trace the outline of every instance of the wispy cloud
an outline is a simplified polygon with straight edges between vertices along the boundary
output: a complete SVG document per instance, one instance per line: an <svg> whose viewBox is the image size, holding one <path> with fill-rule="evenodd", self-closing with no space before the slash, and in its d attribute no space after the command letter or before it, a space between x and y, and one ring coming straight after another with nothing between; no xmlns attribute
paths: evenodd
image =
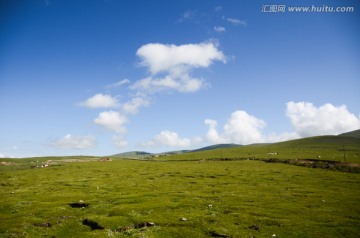
<svg viewBox="0 0 360 238"><path fill-rule="evenodd" d="M218 12L222 10L224 8L221 6L216 6L214 10L216 12Z"/></svg>
<svg viewBox="0 0 360 238"><path fill-rule="evenodd" d="M91 97L85 101L78 104L78 105L83 106L89 108L114 108L119 106L118 104L118 100L110 95L107 95L99 93Z"/></svg>
<svg viewBox="0 0 360 238"><path fill-rule="evenodd" d="M177 21L181 23L182 22L193 20L195 19L196 15L196 10L193 10L189 9L185 11L184 11L180 17L179 17Z"/></svg>
<svg viewBox="0 0 360 238"><path fill-rule="evenodd" d="M96 142L95 137L91 136L74 136L70 134L68 134L62 138L56 140L51 143L51 146L62 149L86 149L94 147Z"/></svg>
<svg viewBox="0 0 360 238"><path fill-rule="evenodd" d="M191 139L185 138L181 138L176 132L168 131L170 130L165 130L163 131L162 131L151 140L147 142L140 144L143 146L161 146L182 147L189 147L200 143L203 140L199 137L198 137Z"/></svg>
<svg viewBox="0 0 360 238"><path fill-rule="evenodd" d="M128 114L137 114L139 110L139 108L144 107L146 107L150 105L150 100L144 97L140 96L135 96L137 97L134 97L129 101L123 104L122 107L124 112Z"/></svg>
<svg viewBox="0 0 360 238"><path fill-rule="evenodd" d="M247 26L247 25L246 21L237 19L235 18L226 18L227 21L232 24L236 26L240 25L243 26Z"/></svg>
<svg viewBox="0 0 360 238"><path fill-rule="evenodd" d="M113 84L106 85L105 88L110 89L117 88L130 83L130 80L126 79L124 79L122 80L117 82Z"/></svg>
<svg viewBox="0 0 360 238"><path fill-rule="evenodd" d="M214 26L213 28L215 32L225 32L226 31L225 27L219 26Z"/></svg>
<svg viewBox="0 0 360 238"><path fill-rule="evenodd" d="M128 144L128 143L124 137L123 135L113 135L112 140L115 146L119 148L122 148L127 146Z"/></svg>
<svg viewBox="0 0 360 238"><path fill-rule="evenodd" d="M48 0L44 0L45 5L48 6L52 5L52 1Z"/></svg>

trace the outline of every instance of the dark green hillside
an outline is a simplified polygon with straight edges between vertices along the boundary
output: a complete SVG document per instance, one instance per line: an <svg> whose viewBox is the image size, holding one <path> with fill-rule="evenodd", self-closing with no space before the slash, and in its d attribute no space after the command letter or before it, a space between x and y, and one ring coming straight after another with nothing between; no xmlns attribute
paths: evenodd
<svg viewBox="0 0 360 238"><path fill-rule="evenodd" d="M276 143L271 146L275 146L286 147L293 148L291 147L302 148L337 148L335 147L342 148L344 144L344 146L354 148L360 149L360 138L353 137L337 136L315 136L317 137L312 137L294 140L283 142Z"/></svg>
<svg viewBox="0 0 360 238"><path fill-rule="evenodd" d="M356 130L354 131L353 131L345 133L339 135L337 136L347 137L351 137L360 138L360 130Z"/></svg>
<svg viewBox="0 0 360 238"><path fill-rule="evenodd" d="M126 152L113 155L111 157L125 158L138 159L149 156L150 154L151 156L151 153L140 151L132 151L130 152Z"/></svg>
<svg viewBox="0 0 360 238"><path fill-rule="evenodd" d="M242 145L234 144L218 144L214 145L208 146L205 147L190 151L191 152L207 151L208 150L221 149L237 147L241 146Z"/></svg>

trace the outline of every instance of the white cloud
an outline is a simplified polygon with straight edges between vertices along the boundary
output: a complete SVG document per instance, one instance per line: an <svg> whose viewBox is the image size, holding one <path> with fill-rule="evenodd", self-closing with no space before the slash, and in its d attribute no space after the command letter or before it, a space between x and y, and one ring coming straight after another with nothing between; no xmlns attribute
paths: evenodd
<svg viewBox="0 0 360 238"><path fill-rule="evenodd" d="M125 113L133 114L137 114L139 110L140 107L146 107L150 105L150 101L147 99L143 97L138 97L140 96L132 98L130 101L129 101L123 104L122 107Z"/></svg>
<svg viewBox="0 0 360 238"><path fill-rule="evenodd" d="M205 119L205 124L209 126L208 132L206 136L208 140L213 143L232 143L247 144L254 143L263 142L264 138L262 135L261 130L265 127L266 123L264 121L257 118L251 115L244 111L236 111L231 114L229 119L223 127L223 132L220 134L217 130L217 121L209 119Z"/></svg>
<svg viewBox="0 0 360 238"><path fill-rule="evenodd" d="M175 132L174 132L166 130L163 131L162 131L157 135L150 141L142 144L144 146L156 146L160 145L176 147L189 147L195 144L199 144L202 140L200 137L196 137L192 139L178 137L180 136Z"/></svg>
<svg viewBox="0 0 360 238"><path fill-rule="evenodd" d="M301 137L306 137L320 135L331 135L338 134L349 131L355 130L360 128L360 118L355 116L353 113L349 112L345 105L339 106L337 107L329 103L326 104L319 107L314 106L312 103L304 102L287 102L286 114L289 118L294 128L296 133Z"/></svg>
<svg viewBox="0 0 360 238"><path fill-rule="evenodd" d="M0 158L5 158L6 157L5 154L0 153Z"/></svg>
<svg viewBox="0 0 360 238"><path fill-rule="evenodd" d="M90 108L113 108L118 106L118 102L117 99L112 97L112 96L99 93L88 99L84 102L79 103L80 106L82 106Z"/></svg>
<svg viewBox="0 0 360 238"><path fill-rule="evenodd" d="M247 26L247 24L244 20L240 20L235 18L227 18L226 20L236 26L240 25L245 26Z"/></svg>
<svg viewBox="0 0 360 238"><path fill-rule="evenodd" d="M322 135L334 135L350 131L360 129L360 118L349 112L345 105L337 107L331 104L326 104L316 108L312 103L302 102L287 102L286 115L290 120L295 130L292 132L264 134L262 131L266 126L266 122L241 110L233 112L228 120L223 127L223 131L218 131L218 124L216 120L207 119L203 122L208 126L208 131L205 138L210 142L215 144L220 143L232 143L245 144L271 142L276 142L306 137Z"/></svg>
<svg viewBox="0 0 360 238"><path fill-rule="evenodd" d="M122 86L126 84L129 84L130 82L130 80L126 79L124 79L120 81L109 85L107 85L104 87L109 89L113 88L117 88Z"/></svg>
<svg viewBox="0 0 360 238"><path fill-rule="evenodd" d="M181 22L190 21L188 20L193 20L196 16L196 12L195 10L191 10L189 9L185 11L177 21L181 23Z"/></svg>
<svg viewBox="0 0 360 238"><path fill-rule="evenodd" d="M203 79L192 77L191 73L194 69L201 68L207 68L215 61L220 61L226 64L226 58L214 42L206 42L198 44L187 44L178 46L174 45L160 44L147 44L140 47L137 51L137 55L140 59L140 65L149 70L149 76L130 85L130 88L135 91L135 95L131 96L129 100L121 105L116 98L109 95L97 94L79 105L91 108L117 108L121 110L120 112L114 111L108 111L102 112L94 119L94 123L117 133L113 138L114 144L119 147L127 145L127 141L123 138L126 133L126 123L128 123L128 116L131 114L137 114L140 108L149 106L150 102L149 95L157 92L171 90L181 92L195 92L206 86ZM179 146L183 146L188 143L188 139L175 138L173 133L163 133L155 138L154 143L167 144L171 144L175 141ZM106 88L115 88L130 83L127 78L116 83L106 86ZM183 14L185 18L191 18L194 13L190 11ZM194 141L190 139L190 144Z"/></svg>
<svg viewBox="0 0 360 238"><path fill-rule="evenodd" d="M202 79L195 78L190 75L191 71L197 68L207 68L215 61L221 61L226 64L226 59L223 53L217 49L217 45L211 42L205 42L207 43L179 45L181 46L160 44L157 43L144 45L137 50L137 54L141 60L140 65L149 69L151 75L148 77L138 81L131 86L132 89L145 91L148 92L154 92L166 90L173 90L181 92L194 92L204 87L204 83Z"/></svg>
<svg viewBox="0 0 360 238"><path fill-rule="evenodd" d="M126 115L121 114L120 112L114 111L104 111L99 114L97 118L94 119L94 123L108 130L118 133L112 136L112 141L115 146L119 148L127 147L128 143L124 137L127 131L125 124L128 123L128 119Z"/></svg>
<svg viewBox="0 0 360 238"><path fill-rule="evenodd" d="M227 141L219 135L218 131L217 130L217 126L218 124L216 120L208 119L207 118L204 122L209 128L208 133L207 131L206 137L209 142L217 144L222 143L226 143Z"/></svg>
<svg viewBox="0 0 360 238"><path fill-rule="evenodd" d="M152 74L156 74L162 72L171 72L177 69L183 71L178 67L186 67L186 66L194 68L204 67L208 67L213 61L218 60L223 62L227 62L222 52L218 50L215 44L211 42L195 44L187 44L178 46L174 45L154 44L151 43L144 45L138 49L137 54L142 60L141 65L148 67Z"/></svg>
<svg viewBox="0 0 360 238"><path fill-rule="evenodd" d="M54 141L51 145L54 147L64 149L84 149L91 148L95 146L95 138L92 136L74 136L70 134L67 134L66 136L60 139Z"/></svg>
<svg viewBox="0 0 360 238"><path fill-rule="evenodd" d="M216 6L214 10L216 11L214 12L218 12L222 10L223 9L222 6Z"/></svg>
<svg viewBox="0 0 360 238"><path fill-rule="evenodd" d="M173 75L167 75L166 77L160 78L147 77L147 78L140 80L135 83L132 88L137 89L144 90L151 93L164 91L169 90L174 90L180 92L194 92L199 90L205 87L205 83L202 79L192 78L187 75L184 75L177 77Z"/></svg>
<svg viewBox="0 0 360 238"><path fill-rule="evenodd" d="M98 117L94 119L94 123L103 127L109 130L114 131L120 134L122 134L126 133L126 130L125 125L128 121L127 117L115 111L104 111L99 114Z"/></svg>
<svg viewBox="0 0 360 238"><path fill-rule="evenodd" d="M112 138L112 140L115 146L119 148L122 148L127 146L128 144L128 143L122 135L114 135Z"/></svg>
<svg viewBox="0 0 360 238"><path fill-rule="evenodd" d="M219 26L214 26L213 30L214 28L214 31L219 32L225 32L226 31L225 27Z"/></svg>

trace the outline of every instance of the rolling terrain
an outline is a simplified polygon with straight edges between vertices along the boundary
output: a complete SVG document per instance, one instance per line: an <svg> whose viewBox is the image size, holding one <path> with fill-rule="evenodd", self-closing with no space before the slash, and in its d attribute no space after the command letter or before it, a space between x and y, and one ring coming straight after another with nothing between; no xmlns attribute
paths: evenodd
<svg viewBox="0 0 360 238"><path fill-rule="evenodd" d="M198 151L191 151L145 159L125 159L118 157L105 158L84 156L28 158L24 159L0 159L0 237L160 237L360 237L360 208L358 204L360 196L360 174L357 170L343 172L333 168L319 169L315 167L293 166L292 161L307 161L316 160L328 165L332 162L359 165L360 140L355 132L336 136L321 136L270 144L261 144L242 146L214 146Z"/></svg>

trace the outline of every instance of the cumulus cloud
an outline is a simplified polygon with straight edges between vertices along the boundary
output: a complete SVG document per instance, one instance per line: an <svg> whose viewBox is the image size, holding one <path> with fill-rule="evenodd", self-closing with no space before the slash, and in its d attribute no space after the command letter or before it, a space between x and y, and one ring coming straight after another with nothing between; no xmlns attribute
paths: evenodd
<svg viewBox="0 0 360 238"><path fill-rule="evenodd" d="M264 121L253 116L244 111L239 110L232 113L230 117L226 123L223 127L223 132L219 133L217 129L217 121L209 119L205 119L205 124L208 125L209 129L206 136L207 140L213 143L232 143L247 144L261 142L264 140L261 131L266 125Z"/></svg>
<svg viewBox="0 0 360 238"><path fill-rule="evenodd" d="M98 125L108 130L116 132L113 138L114 144L120 148L128 144L124 138L126 131L126 125L129 121L128 116L137 114L141 108L149 106L151 103L150 98L156 93L164 91L193 92L200 90L206 86L205 80L201 78L193 77L192 73L195 69L202 68L207 68L216 61L226 63L226 56L218 49L218 45L213 42L205 42L197 44L188 44L180 45L152 43L141 46L136 53L140 60L139 65L148 69L148 76L131 84L129 79L125 79L120 81L106 86L106 88L115 88L130 84L130 88L134 94L124 103L120 104L116 98L105 94L97 94L83 102L79 104L89 108L116 108L120 111L107 111L101 112L93 122ZM151 142L160 144L186 146L184 145L195 141L184 138L180 138L176 135L167 131L163 131ZM189 11L184 13L183 18L190 19L195 12Z"/></svg>
<svg viewBox="0 0 360 238"><path fill-rule="evenodd" d="M99 93L100 94L97 94L83 102L79 103L80 106L82 106L90 108L113 108L118 106L118 100L112 96Z"/></svg>
<svg viewBox="0 0 360 238"><path fill-rule="evenodd" d="M214 28L213 28L215 32L225 32L226 31L225 27L219 26L214 26Z"/></svg>
<svg viewBox="0 0 360 238"><path fill-rule="evenodd" d="M331 135L338 134L349 131L355 130L360 128L360 118L356 116L352 113L348 111L346 105L338 106L338 107L328 103L319 107L314 106L312 103L304 102L287 102L286 115L290 120L294 128L296 133L301 137L306 137L320 135Z"/></svg>
<svg viewBox="0 0 360 238"><path fill-rule="evenodd" d="M97 118L94 119L94 123L101 126L106 129L117 132L117 133L122 134L126 133L126 129L125 124L129 122L128 121L127 117L115 111L104 111L99 114Z"/></svg>
<svg viewBox="0 0 360 238"><path fill-rule="evenodd" d="M217 128L218 124L216 120L208 119L207 118L204 122L209 128L207 133L206 136L207 140L212 143L217 144L221 143L225 143L227 142L226 139L219 135Z"/></svg>
<svg viewBox="0 0 360 238"><path fill-rule="evenodd" d="M70 134L68 134L64 137L56 140L50 144L54 147L62 149L84 149L91 148L95 146L95 137L91 136L74 136Z"/></svg>
<svg viewBox="0 0 360 238"><path fill-rule="evenodd" d="M148 67L151 73L154 74L161 72L170 72L181 67L187 66L196 68L203 67L208 67L213 61L217 60L225 62L225 57L222 52L218 50L215 44L211 42L195 44L189 44L177 46L176 45L152 44L147 44L143 46L138 49L137 54L142 60L141 65Z"/></svg>
<svg viewBox="0 0 360 238"><path fill-rule="evenodd" d="M205 42L207 43L179 45L181 46L153 43L144 45L137 50L137 54L141 60L140 65L147 68L151 75L148 77L138 81L132 85L132 89L150 92L154 92L166 90L173 90L181 92L194 92L204 87L204 83L202 79L195 78L191 76L191 71L197 68L207 68L215 61L220 61L226 64L226 59L223 53L217 49L217 45L211 42Z"/></svg>
<svg viewBox="0 0 360 238"><path fill-rule="evenodd" d="M230 23L236 26L240 25L244 26L248 26L247 25L246 21L237 19L235 18L227 18L226 20Z"/></svg>
<svg viewBox="0 0 360 238"><path fill-rule="evenodd" d="M266 126L266 122L241 110L233 112L230 116L228 120L224 125L221 132L219 130L217 120L207 119L203 122L209 127L205 137L208 141L215 144L220 143L229 143L248 144L255 143L276 142L312 136L325 135L335 135L349 131L360 129L360 117L356 117L353 113L349 112L345 105L339 106L338 107L328 103L319 107L314 106L312 103L302 102L288 102L286 105L286 114L295 130L291 132L286 132L279 134L274 133L268 134L263 134L263 130Z"/></svg>
<svg viewBox="0 0 360 238"><path fill-rule="evenodd" d="M180 136L175 132L174 132L166 130L163 131L162 131L157 135L150 141L142 144L144 146L157 146L159 145L177 147L189 147L195 144L199 144L202 140L200 137L196 137L192 139L178 137Z"/></svg>

